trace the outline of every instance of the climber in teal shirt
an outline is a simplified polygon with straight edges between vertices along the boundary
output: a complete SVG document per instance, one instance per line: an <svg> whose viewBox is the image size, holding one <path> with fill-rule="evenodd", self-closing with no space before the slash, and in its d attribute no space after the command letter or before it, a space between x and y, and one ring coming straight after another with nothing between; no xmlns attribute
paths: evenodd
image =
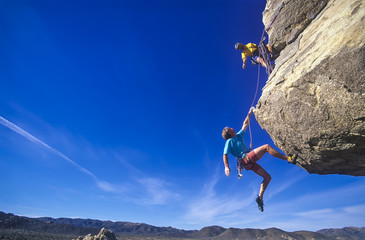
<svg viewBox="0 0 365 240"><path fill-rule="evenodd" d="M268 152L272 156L282 159L294 164L296 163L297 153L290 157L284 155L280 153L267 144L257 148L251 151L246 147L244 140L244 134L249 124L251 115L254 109L255 108L251 108L248 114L243 123L241 130L236 133L234 129L229 127L225 127L222 132L222 136L226 141L223 154L223 160L225 167L225 174L229 177L231 171L229 167L228 158L228 154L230 153L237 158L238 164L239 167L243 166L246 170L252 170L258 175L264 178L263 182L261 183L259 195L256 199L260 211L263 211L263 195L268 185L271 180L271 176L267 173L265 169L260 166L257 162L264 154ZM240 169L239 172L240 175Z"/></svg>
<svg viewBox="0 0 365 240"><path fill-rule="evenodd" d="M226 155L230 153L237 158L242 157L244 154L249 152L244 141L244 133L245 133L243 129L241 129L236 135L236 136L227 140L224 149L224 154L226 154Z"/></svg>

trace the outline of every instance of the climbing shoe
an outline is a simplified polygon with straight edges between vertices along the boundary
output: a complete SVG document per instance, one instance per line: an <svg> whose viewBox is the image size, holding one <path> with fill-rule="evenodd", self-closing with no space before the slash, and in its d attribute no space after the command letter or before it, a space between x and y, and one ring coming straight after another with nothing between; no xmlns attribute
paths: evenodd
<svg viewBox="0 0 365 240"><path fill-rule="evenodd" d="M256 198L256 201L258 205L258 209L262 212L264 211L264 206L263 202L259 196Z"/></svg>
<svg viewBox="0 0 365 240"><path fill-rule="evenodd" d="M288 162L295 165L296 163L296 159L297 161L298 154L294 154L293 156L289 157L288 158Z"/></svg>

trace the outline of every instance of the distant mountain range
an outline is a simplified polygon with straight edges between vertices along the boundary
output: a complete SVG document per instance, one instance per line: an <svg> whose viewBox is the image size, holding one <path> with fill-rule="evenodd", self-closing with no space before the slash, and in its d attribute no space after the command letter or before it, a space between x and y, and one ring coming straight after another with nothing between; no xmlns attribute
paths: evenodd
<svg viewBox="0 0 365 240"><path fill-rule="evenodd" d="M327 240L331 239L344 240L360 240L365 239L365 228L348 227L340 229L324 229L316 232L304 231L287 232L276 228L261 229L251 229L225 228L218 226L213 226L205 227L200 230L185 230L168 227L158 227L142 223L118 222L94 220L90 219L52 218L47 217L37 218L29 218L0 212L0 230L20 230L44 233L53 234L78 235L97 234L102 227L113 231L116 235L145 236L153 237L174 238L225 240L236 239L262 239L273 240L280 239Z"/></svg>

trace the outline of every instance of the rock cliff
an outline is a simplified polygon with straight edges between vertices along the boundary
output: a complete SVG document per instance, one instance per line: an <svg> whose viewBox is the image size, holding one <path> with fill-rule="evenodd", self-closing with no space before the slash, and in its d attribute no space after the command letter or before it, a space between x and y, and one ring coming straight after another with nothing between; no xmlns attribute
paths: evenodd
<svg viewBox="0 0 365 240"><path fill-rule="evenodd" d="M365 176L365 29L365 0L283 0L284 4L268 32L270 44L280 51L280 56L276 59L275 68L269 77L256 107L255 116L262 128L267 131L272 138L276 146L288 154L298 152L300 156L297 164L311 173L324 174L345 174L357 176ZM268 0L263 16L263 22L267 28L276 14L275 10L283 2L279 0Z"/></svg>

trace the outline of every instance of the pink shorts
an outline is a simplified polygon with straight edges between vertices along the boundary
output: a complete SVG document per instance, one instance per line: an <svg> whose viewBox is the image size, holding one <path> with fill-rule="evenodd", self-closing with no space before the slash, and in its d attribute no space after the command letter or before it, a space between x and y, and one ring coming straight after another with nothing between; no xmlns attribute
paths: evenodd
<svg viewBox="0 0 365 240"><path fill-rule="evenodd" d="M255 172L255 173L262 167L257 163L256 163L259 159L255 153L254 151L250 151L242 160L241 158L241 163L244 167L247 170L251 170ZM247 159L249 159L251 163L249 163Z"/></svg>

